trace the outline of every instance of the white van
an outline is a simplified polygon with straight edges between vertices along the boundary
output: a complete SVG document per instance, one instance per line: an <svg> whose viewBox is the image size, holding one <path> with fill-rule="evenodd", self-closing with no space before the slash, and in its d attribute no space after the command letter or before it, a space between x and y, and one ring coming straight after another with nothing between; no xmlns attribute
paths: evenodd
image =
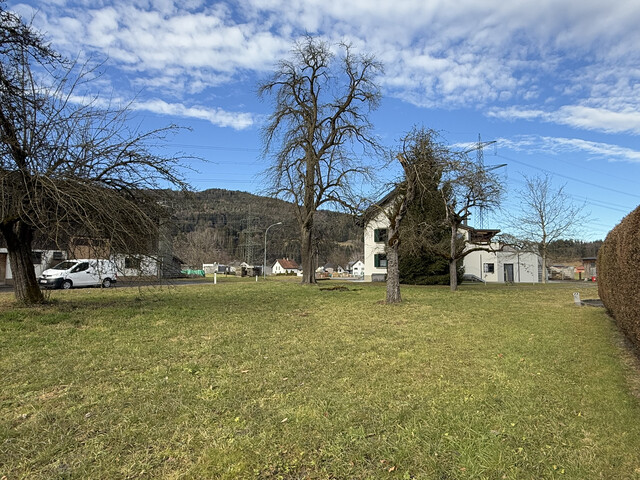
<svg viewBox="0 0 640 480"><path fill-rule="evenodd" d="M56 288L69 289L73 287L100 286L107 288L111 287L117 280L116 265L114 261L99 259L79 259L75 260L66 260L51 268L44 271L38 279L39 284L43 287L48 288Z"/></svg>

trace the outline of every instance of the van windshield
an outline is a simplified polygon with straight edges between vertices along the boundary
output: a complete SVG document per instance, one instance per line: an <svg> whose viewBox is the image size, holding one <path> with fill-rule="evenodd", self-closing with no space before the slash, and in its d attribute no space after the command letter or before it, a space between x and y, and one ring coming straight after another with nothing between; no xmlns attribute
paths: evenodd
<svg viewBox="0 0 640 480"><path fill-rule="evenodd" d="M77 264L79 262L73 261L65 261L60 263L53 267L52 268L56 270L67 270L71 268Z"/></svg>

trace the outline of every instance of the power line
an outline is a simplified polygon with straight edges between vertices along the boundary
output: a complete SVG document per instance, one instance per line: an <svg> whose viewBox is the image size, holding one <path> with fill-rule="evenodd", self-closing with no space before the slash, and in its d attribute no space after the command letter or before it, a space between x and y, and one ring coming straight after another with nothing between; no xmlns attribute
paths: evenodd
<svg viewBox="0 0 640 480"><path fill-rule="evenodd" d="M524 166L546 172L559 177L578 182L582 184L587 185L609 191L619 194L628 196L633 198L640 199L640 195L633 194L619 190L597 184L573 177L559 173L540 167L529 164L525 162L508 157L500 154L496 154L497 157L520 164Z"/></svg>
<svg viewBox="0 0 640 480"><path fill-rule="evenodd" d="M580 196L564 192L567 196L572 198L575 200L580 201L593 206L604 208L623 213L627 213L634 208L627 205L623 205L615 203L595 199L585 196ZM524 186L527 184L523 181L518 179L513 179L510 181Z"/></svg>

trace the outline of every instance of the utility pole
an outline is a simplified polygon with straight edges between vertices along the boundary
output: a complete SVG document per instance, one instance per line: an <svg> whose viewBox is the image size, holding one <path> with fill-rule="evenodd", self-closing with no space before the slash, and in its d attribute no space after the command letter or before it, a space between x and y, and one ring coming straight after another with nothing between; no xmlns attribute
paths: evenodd
<svg viewBox="0 0 640 480"><path fill-rule="evenodd" d="M277 222L277 223L269 225L266 229L264 235L264 250L263 271L263 279L265 278L266 274L267 249L267 235L270 228L274 226L281 225L282 225L282 222Z"/></svg>
<svg viewBox="0 0 640 480"><path fill-rule="evenodd" d="M247 227L241 232L242 242L241 244L244 260L248 264L252 266L254 265L255 253L258 244L255 239L256 236L259 232L253 225L255 218L250 211L245 221Z"/></svg>
<svg viewBox="0 0 640 480"><path fill-rule="evenodd" d="M470 148L463 153L469 153L475 150L476 152L476 160L479 167L484 170L484 156L483 152L484 148L497 142L495 140L482 142L480 132L478 135L478 141L475 147ZM483 228L484 216L484 209L481 207L477 209L478 224L477 227L479 228Z"/></svg>

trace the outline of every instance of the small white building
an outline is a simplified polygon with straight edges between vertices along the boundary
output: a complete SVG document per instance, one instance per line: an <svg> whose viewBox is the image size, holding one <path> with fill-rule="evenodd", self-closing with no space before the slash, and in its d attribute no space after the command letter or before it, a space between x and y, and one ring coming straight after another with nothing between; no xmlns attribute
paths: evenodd
<svg viewBox="0 0 640 480"><path fill-rule="evenodd" d="M297 275L301 273L300 267L295 261L287 259L277 259L273 266L272 270L273 274L295 274Z"/></svg>
<svg viewBox="0 0 640 480"><path fill-rule="evenodd" d="M534 252L519 251L508 246L503 246L497 242L492 242L491 246L495 251L477 251L469 253L463 260L465 275L472 275L486 282L493 283L538 283L542 281L542 261L540 256Z"/></svg>
<svg viewBox="0 0 640 480"><path fill-rule="evenodd" d="M157 258L145 255L129 255L119 254L111 257L116 262L118 273L121 276L134 278L139 277L158 277L160 274L160 266Z"/></svg>
<svg viewBox="0 0 640 480"><path fill-rule="evenodd" d="M349 266L349 273L354 276L359 277L363 277L365 274L365 265L363 261L361 260L357 260L356 262L352 262Z"/></svg>

